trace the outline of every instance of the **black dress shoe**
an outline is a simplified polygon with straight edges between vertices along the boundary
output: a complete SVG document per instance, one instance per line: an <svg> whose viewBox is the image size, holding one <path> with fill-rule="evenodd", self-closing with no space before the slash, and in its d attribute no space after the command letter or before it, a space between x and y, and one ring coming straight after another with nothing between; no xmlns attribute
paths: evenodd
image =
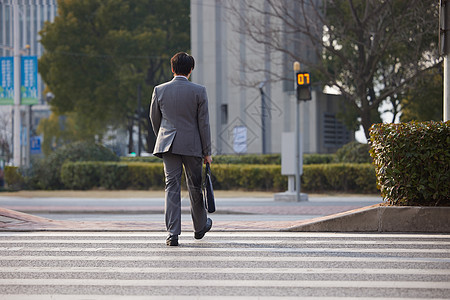
<svg viewBox="0 0 450 300"><path fill-rule="evenodd" d="M169 246L176 246L180 245L178 243L178 236L176 235L169 235L166 240L166 244Z"/></svg>
<svg viewBox="0 0 450 300"><path fill-rule="evenodd" d="M206 232L210 231L210 230L212 226L212 220L209 218L207 218L207 221L205 227L200 231L195 233L194 235L195 239L202 239L206 233Z"/></svg>

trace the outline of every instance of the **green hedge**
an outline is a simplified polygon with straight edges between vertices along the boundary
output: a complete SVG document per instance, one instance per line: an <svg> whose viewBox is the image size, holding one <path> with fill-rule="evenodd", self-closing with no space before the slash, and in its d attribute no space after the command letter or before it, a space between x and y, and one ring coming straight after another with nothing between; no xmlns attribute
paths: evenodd
<svg viewBox="0 0 450 300"><path fill-rule="evenodd" d="M281 165L281 154L246 154L244 155L217 155L213 156L213 164L270 164L268 165L275 164ZM303 165L312 164L319 164L330 163L335 160L335 154L303 154ZM162 162L161 158L154 157L121 157L121 161L126 162Z"/></svg>
<svg viewBox="0 0 450 300"><path fill-rule="evenodd" d="M370 152L376 167L377 185L384 199L392 205L450 206L450 121L446 122L415 122L396 124L377 124L372 126L370 130L371 148Z"/></svg>
<svg viewBox="0 0 450 300"><path fill-rule="evenodd" d="M137 189L164 188L164 176L163 165L160 163L126 163L104 162L68 162L63 165L61 169L61 179L66 188L73 189L79 189L84 190L96 187L100 187L108 189L128 189L126 188Z"/></svg>
<svg viewBox="0 0 450 300"><path fill-rule="evenodd" d="M90 189L96 187L100 187L108 189L164 189L164 173L162 163L144 163L84 162L69 163L63 165L61 173L62 182L70 189ZM306 192L328 192L332 191L343 192L376 193L376 181L374 167L370 164L326 164L304 166L304 173L302 177L302 190ZM258 190L278 192L287 190L287 177L281 175L281 167L277 165L240 165L212 164L213 185L216 190Z"/></svg>
<svg viewBox="0 0 450 300"><path fill-rule="evenodd" d="M13 189L22 189L25 183L25 179L19 171L19 167L9 166L5 166L4 172L4 176L5 182L8 188Z"/></svg>
<svg viewBox="0 0 450 300"><path fill-rule="evenodd" d="M60 176L62 165L67 162L94 161L119 161L119 157L115 155L112 151L99 144L86 141L81 141L65 145L59 148L43 159L33 161L32 168L21 170L21 172L26 179L26 184L25 188L32 189L61 189L65 187Z"/></svg>

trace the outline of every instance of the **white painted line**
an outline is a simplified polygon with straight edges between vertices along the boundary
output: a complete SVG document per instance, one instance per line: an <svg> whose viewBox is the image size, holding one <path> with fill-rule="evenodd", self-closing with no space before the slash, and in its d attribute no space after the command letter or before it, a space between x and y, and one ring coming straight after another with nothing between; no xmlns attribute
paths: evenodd
<svg viewBox="0 0 450 300"><path fill-rule="evenodd" d="M389 275L393 274L400 275L450 275L450 269L384 269L362 268L299 268L295 267L291 268L180 268L126 268L104 267L1 267L0 274L7 273L87 273L91 274L100 273L138 273L142 274L149 273L197 273L220 274L308 274L372 274Z"/></svg>
<svg viewBox="0 0 450 300"><path fill-rule="evenodd" d="M212 231L206 234L210 237L272 237L276 238L285 237L314 238L362 238L385 239L393 238L414 239L450 239L450 234L401 234L359 233L327 233L319 232L317 233L291 232L216 232ZM44 232L0 232L0 238L3 236L21 236L25 237L30 236L53 237L59 236L64 237L70 236L77 237L81 236L86 237L93 237L97 236L106 237L115 237L119 236L130 237L136 236L143 237L164 237L168 234L164 232L55 232L48 231ZM179 237L181 238L193 234L193 232L186 231Z"/></svg>
<svg viewBox="0 0 450 300"><path fill-rule="evenodd" d="M379 288L402 289L450 289L450 284L446 282L405 281L312 281L284 280L176 280L177 287L199 287L203 288L208 287L275 287L298 288ZM21 286L45 286L49 285L56 286L97 286L146 287L154 287L173 286L174 280L125 280L103 279L53 279L50 281L47 279L0 279L0 286L20 285Z"/></svg>
<svg viewBox="0 0 450 300"><path fill-rule="evenodd" d="M282 257L274 256L270 257L250 256L181 256L177 255L151 256L53 256L45 254L45 256L1 256L0 261L86 261L132 261L136 262L157 261L178 261L176 262L197 261L226 262L232 261L237 262L241 261L248 262L252 261L261 262L362 262L383 262L406 263L412 262L415 263L450 263L450 258L398 257L343 257L327 256L323 257L319 256L312 257L308 256L304 257Z"/></svg>
<svg viewBox="0 0 450 300"><path fill-rule="evenodd" d="M213 240L208 237L207 242L210 244L278 244L301 245L331 244L354 245L415 245L419 246L430 245L450 246L450 241L388 241L384 240L382 241L368 240L364 241L342 240L281 240L279 239L269 240ZM163 239L159 240L151 240L109 239L88 239L78 240L56 239L34 240L12 239L0 241L0 245L5 244L34 244L38 243L53 244L77 244L81 243L86 244L106 244L104 243L113 244L159 244L163 243ZM192 243L194 240L188 240L184 241L180 237L180 241L187 243Z"/></svg>
<svg viewBox="0 0 450 300"><path fill-rule="evenodd" d="M236 252L273 252L296 253L369 253L389 253L393 254L398 253L409 253L450 254L450 249L416 249L394 248L327 248L323 247L319 248L266 248L254 247L254 244L250 244L248 248L231 248L191 247L187 248L179 247L175 249L171 248L128 248L120 247L114 248L98 247L92 248L82 247L25 247L0 247L0 251L21 251L34 252L38 251L55 252L94 252L98 251L131 252L161 252L165 253L172 252ZM202 245L207 245L206 243Z"/></svg>
<svg viewBox="0 0 450 300"><path fill-rule="evenodd" d="M8 294L6 300L53 300L57 299L72 300L88 299L103 300L212 300L210 299L219 300L297 300L301 299L310 300L379 300L382 298L376 297L349 297L345 296L341 297L309 297L301 296L301 298L297 297L288 297L278 296L274 297L258 296L189 296L185 295L163 296L133 296L129 295L125 296L121 295L70 295L62 294L40 295L17 294L15 295ZM412 298L387 298L383 297L382 300L409 300ZM431 298L414 298L414 300L428 300ZM447 300L443 298L433 298L433 300Z"/></svg>

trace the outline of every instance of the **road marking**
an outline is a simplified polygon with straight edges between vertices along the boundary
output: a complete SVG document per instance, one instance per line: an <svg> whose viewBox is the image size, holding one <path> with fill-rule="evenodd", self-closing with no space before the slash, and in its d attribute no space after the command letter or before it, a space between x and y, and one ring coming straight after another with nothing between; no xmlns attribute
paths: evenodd
<svg viewBox="0 0 450 300"><path fill-rule="evenodd" d="M305 238L367 238L379 239L397 238L417 240L426 239L450 239L450 234L393 234L369 233L362 234L358 233L328 233L318 232L316 233L292 232L217 232L212 231L206 234L209 237L255 237L259 238L268 237L282 238L286 237L290 238L294 237ZM115 237L119 236L128 237L165 237L166 233L162 232L0 232L0 237L5 236L42 237L90 237L94 236L109 237ZM186 235L194 234L192 232L186 231L179 237L182 238Z"/></svg>
<svg viewBox="0 0 450 300"><path fill-rule="evenodd" d="M36 295L22 294L12 295L8 294L7 300L21 300L25 299L30 300L53 300L57 299L72 300L88 299L103 300L112 300L110 299L119 300L212 300L210 299L219 300L281 300L279 299L288 300L297 300L301 299L310 300L343 300L341 299L350 300L380 300L380 297L310 297L306 296L296 297L282 297L278 296L274 297L256 296L185 296L134 296L129 295L125 296L121 295L68 295L64 294L42 295ZM382 300L409 300L412 298L389 298L383 297ZM414 300L429 300L430 298L414 298ZM432 298L434 300L445 300L449 298Z"/></svg>
<svg viewBox="0 0 450 300"><path fill-rule="evenodd" d="M308 280L215 280L177 280L176 287L258 287L319 288L378 288L401 289L450 289L450 284L447 282L406 281L346 281L324 280L322 281ZM136 279L130 280L102 279L51 279L51 283L48 279L24 279L0 279L0 286L20 285L21 286L49 285L66 286L110 286L133 287L150 287L174 286L174 280L140 280Z"/></svg>
<svg viewBox="0 0 450 300"><path fill-rule="evenodd" d="M97 273L182 273L235 274L276 274L280 273L285 274L381 274L388 275L392 274L407 275L450 275L450 269L391 269L357 268L299 268L295 267L291 268L218 268L184 268L180 267L174 268L131 268L99 267L1 267L0 274L5 273L88 273L92 274Z"/></svg>
<svg viewBox="0 0 450 300"><path fill-rule="evenodd" d="M248 248L227 248L199 247L195 248L195 252L274 252L297 253L334 253L338 252L343 253L415 253L446 254L450 254L450 249L416 249L394 248L324 248L268 248L252 247L255 245L250 243ZM72 247L22 247L0 247L0 251L18 251L39 252L43 251L52 252L89 252L104 251L127 252L162 252L166 253L171 252L190 252L194 249L187 247L180 247L176 249L168 248L127 248L119 247L115 248L97 247L88 248ZM206 243L202 246L209 245Z"/></svg>
<svg viewBox="0 0 450 300"><path fill-rule="evenodd" d="M318 244L361 245L410 245L423 246L427 245L444 246L450 246L450 241L422 241L419 243L416 241L379 241L371 240L361 241L339 240L288 240L289 245L314 245ZM69 240L57 239L35 240L11 239L0 241L0 244L77 244L83 244L87 243L92 244L102 244L106 243L111 244L161 244L163 240L139 240L97 239ZM209 237L205 240L210 244L283 244L287 243L287 240L280 240L276 239L272 240L213 240ZM185 243L192 243L192 241L186 240L179 239Z"/></svg>
<svg viewBox="0 0 450 300"><path fill-rule="evenodd" d="M143 261L175 261L179 262L184 261L197 261L228 262L232 261L241 262L251 261L262 262L380 262L407 263L411 262L416 263L450 263L450 258L398 257L343 257L329 256L323 257L319 256L311 257L278 257L242 256L188 256L184 255L162 256L55 256L44 254L46 256L0 256L0 262L3 261ZM193 252L198 249L192 249Z"/></svg>

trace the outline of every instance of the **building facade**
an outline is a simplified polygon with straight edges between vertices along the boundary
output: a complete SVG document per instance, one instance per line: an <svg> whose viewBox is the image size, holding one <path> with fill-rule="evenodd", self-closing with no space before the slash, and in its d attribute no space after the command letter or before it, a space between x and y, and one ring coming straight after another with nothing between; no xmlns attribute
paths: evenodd
<svg viewBox="0 0 450 300"><path fill-rule="evenodd" d="M21 55L28 55L40 57L44 50L39 41L39 33L43 27L45 22L52 22L57 14L57 0L0 0L0 56L14 56L14 39L18 38L21 51ZM31 107L23 105L21 107L21 132L30 131L31 136L33 136L40 120L49 116L50 110L47 101L51 94L44 94L45 86L40 76L38 74L38 104ZM4 105L0 107L2 134L2 138L7 139L12 148L14 134L12 127L14 106ZM28 150L30 141L25 139L22 133L21 142L22 147L21 164L25 165L29 163L29 154ZM17 5L19 9L19 36L14 36L14 5Z"/></svg>
<svg viewBox="0 0 450 300"><path fill-rule="evenodd" d="M191 0L191 42L192 54L197 61L192 77L192 81L206 86L208 94L214 154L250 153L281 153L281 137L283 132L294 132L296 124L296 100L295 96L293 63L282 54L272 50L263 42L257 43L244 32L238 29L246 26L245 19L251 19L255 17L247 7L245 1ZM312 93L312 100L300 103L300 129L303 151L307 153L333 153L344 144L354 139L354 132L349 131L335 118L344 102L339 96L325 94L316 88ZM298 38L295 44L286 39L285 47L292 49L302 49L302 57L311 60L317 59L307 39ZM270 15L266 14L261 21L261 32L269 32L272 27L277 25ZM259 7L260 11L271 10L266 0L251 2ZM237 10L245 18L236 18ZM286 1L287 4L296 1ZM230 4L234 6L230 11Z"/></svg>

